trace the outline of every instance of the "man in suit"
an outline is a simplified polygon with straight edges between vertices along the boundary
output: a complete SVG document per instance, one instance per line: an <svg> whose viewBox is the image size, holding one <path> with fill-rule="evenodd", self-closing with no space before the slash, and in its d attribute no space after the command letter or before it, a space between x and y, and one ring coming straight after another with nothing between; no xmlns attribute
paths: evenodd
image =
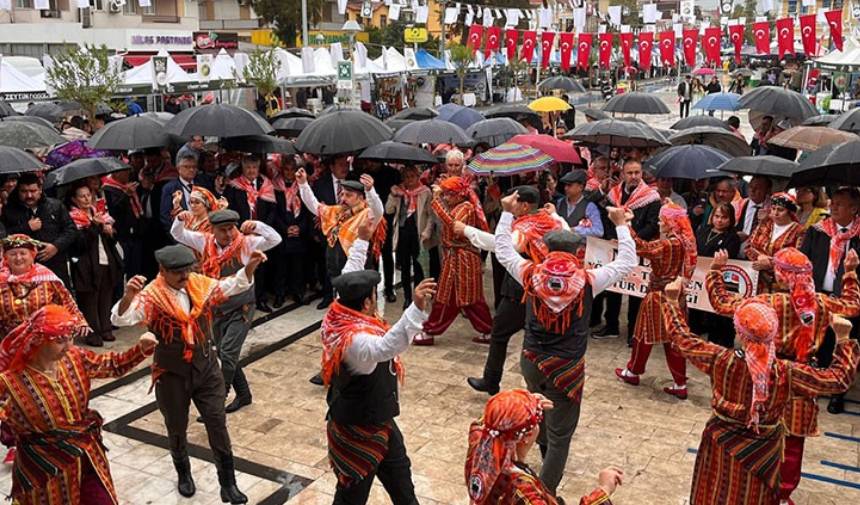
<svg viewBox="0 0 860 505"><path fill-rule="evenodd" d="M758 175L753 177L749 185L749 197L742 203L736 226L739 236L742 242L747 240L757 225L761 217L767 214L769 207L769 197L772 191L772 183L771 179L765 176Z"/></svg>
<svg viewBox="0 0 860 505"><path fill-rule="evenodd" d="M690 104L692 100L692 82L691 77L689 74L685 76L685 80L679 84L677 91L680 107L680 117L683 118L689 116Z"/></svg>
<svg viewBox="0 0 860 505"><path fill-rule="evenodd" d="M316 199L321 203L331 206L339 204L339 197L343 191L343 185L349 172L349 159L345 156L338 156L328 161L328 171L324 171L314 182L311 188ZM324 309L333 301L333 289L331 283L331 277L324 261L318 264L318 276L322 286L323 298L317 307L318 311ZM323 245L321 251L325 251L325 240L320 231L317 235L317 242Z"/></svg>
<svg viewBox="0 0 860 505"><path fill-rule="evenodd" d="M813 279L816 291L837 296L842 295L842 278L844 274L844 259L848 251L853 249L860 254L860 198L860 190L846 187L835 191L831 200L831 216L808 229L802 241L801 251L812 261ZM828 412L835 414L844 412L844 394L833 396L828 405ZM835 342L826 340L818 355L820 362L830 362ZM851 334L852 338L858 339L857 321L855 318Z"/></svg>
<svg viewBox="0 0 860 505"><path fill-rule="evenodd" d="M107 175L103 180L103 189L107 206L110 214L115 219L114 228L116 232L116 237L123 251L123 265L124 273L127 278L143 274L142 266L144 237L141 232L140 221L143 214L143 208L137 192L138 183L130 183L130 170L124 170Z"/></svg>

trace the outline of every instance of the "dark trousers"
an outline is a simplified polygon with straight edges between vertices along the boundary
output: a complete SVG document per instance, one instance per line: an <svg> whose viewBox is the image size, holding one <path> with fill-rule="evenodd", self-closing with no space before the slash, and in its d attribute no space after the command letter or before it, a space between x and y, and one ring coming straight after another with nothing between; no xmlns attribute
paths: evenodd
<svg viewBox="0 0 860 505"><path fill-rule="evenodd" d="M734 326L731 318L708 312L692 309L689 312L689 321L691 330L697 334L707 333L708 340L725 348L734 348L735 333Z"/></svg>
<svg viewBox="0 0 860 505"><path fill-rule="evenodd" d="M504 297L501 294L501 289L504 278L506 274L506 270L498 261L495 254L491 254L492 277L494 298L494 308L497 310L501 302Z"/></svg>
<svg viewBox="0 0 860 505"><path fill-rule="evenodd" d="M307 252L302 251L300 252L280 252L278 256L278 261L274 263L275 267L274 279L274 296L283 298L289 295L299 298L305 297L307 283L306 281L308 261L306 263Z"/></svg>
<svg viewBox="0 0 860 505"><path fill-rule="evenodd" d="M690 106L691 101L681 99L680 104L680 117L683 118L689 116Z"/></svg>
<svg viewBox="0 0 860 505"><path fill-rule="evenodd" d="M620 329L619 320L622 298L622 294L611 292L605 292L605 298L606 310L605 314L606 324L608 328L616 330ZM629 342L632 337L642 298L628 296L627 324L627 336Z"/></svg>
<svg viewBox="0 0 860 505"><path fill-rule="evenodd" d="M244 305L224 314L216 314L213 323L213 333L215 342L218 348L222 374L226 391L233 383L235 374L241 370L239 360L242 347L249 331L253 320L254 310L253 302Z"/></svg>
<svg viewBox="0 0 860 505"><path fill-rule="evenodd" d="M143 274L143 246L139 240L132 239L119 242L123 252L123 269L126 280L134 276Z"/></svg>
<svg viewBox="0 0 860 505"><path fill-rule="evenodd" d="M393 215L389 215L384 216L387 222L387 228L388 232L381 249L381 259L383 268L384 286L385 292L393 292L394 288L394 268L393 245L393 233L392 229L393 223Z"/></svg>
<svg viewBox="0 0 860 505"><path fill-rule="evenodd" d="M498 385L502 378L508 343L513 334L523 329L525 320L525 305L519 301L506 296L502 296L496 308L492 326L490 344L483 375L485 381Z"/></svg>
<svg viewBox="0 0 860 505"><path fill-rule="evenodd" d="M441 270L440 251L439 245L428 249L429 263L429 269L430 277L434 279L438 282Z"/></svg>
<svg viewBox="0 0 860 505"><path fill-rule="evenodd" d="M379 479L389 496L393 505L418 505L411 477L411 463L407 455L402 435L397 424L393 422L393 428L390 435L387 453L378 466L375 472L368 475L362 480L354 483L348 488L344 488L338 483L336 490L333 505L366 505L375 476Z"/></svg>
<svg viewBox="0 0 860 505"><path fill-rule="evenodd" d="M193 401L202 418L216 463L220 466L223 462L232 458L232 450L229 436L226 426L225 402L226 392L223 378L217 362L213 360L202 370L192 369L188 377L170 372L166 372L159 377L155 387L157 404L164 418L171 453L175 459L187 457L187 427L190 402Z"/></svg>
<svg viewBox="0 0 860 505"><path fill-rule="evenodd" d="M403 289L405 300L411 300L413 286L417 286L424 278L424 273L419 261L420 248L418 232L414 222L414 217L410 217L405 226L400 227L398 231L397 259L401 272L401 282ZM385 269L385 264L383 260L383 266ZM388 285L386 280L386 290ZM410 219L412 223L410 226Z"/></svg>
<svg viewBox="0 0 860 505"><path fill-rule="evenodd" d="M95 291L77 291L77 303L87 322L93 331L92 337L100 341L104 335L111 333L112 329L110 318L114 287L110 281L110 268L106 266L99 266L100 274L93 279Z"/></svg>

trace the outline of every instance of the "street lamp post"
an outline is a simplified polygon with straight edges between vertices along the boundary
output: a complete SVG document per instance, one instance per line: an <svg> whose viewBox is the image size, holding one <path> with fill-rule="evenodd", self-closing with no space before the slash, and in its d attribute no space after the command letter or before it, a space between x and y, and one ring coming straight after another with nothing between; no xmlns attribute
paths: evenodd
<svg viewBox="0 0 860 505"><path fill-rule="evenodd" d="M301 0L302 27L302 47L307 47L309 43L308 36L308 12L307 0Z"/></svg>

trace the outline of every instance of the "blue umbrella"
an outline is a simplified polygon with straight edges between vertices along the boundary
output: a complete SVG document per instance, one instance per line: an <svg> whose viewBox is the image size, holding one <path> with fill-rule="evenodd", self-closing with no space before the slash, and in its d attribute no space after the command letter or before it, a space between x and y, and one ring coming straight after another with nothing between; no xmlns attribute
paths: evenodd
<svg viewBox="0 0 860 505"><path fill-rule="evenodd" d="M724 110L735 111L740 109L739 100L741 95L735 93L723 92L711 94L705 96L693 105L693 109L712 110Z"/></svg>
<svg viewBox="0 0 860 505"><path fill-rule="evenodd" d="M485 119L482 114L474 109L455 104L449 103L437 108L438 119L452 123L465 130L473 124Z"/></svg>
<svg viewBox="0 0 860 505"><path fill-rule="evenodd" d="M722 151L706 145L683 145L669 148L650 158L646 164L653 169L655 177L664 178L676 178L697 180L728 175L715 168L732 158L731 156Z"/></svg>

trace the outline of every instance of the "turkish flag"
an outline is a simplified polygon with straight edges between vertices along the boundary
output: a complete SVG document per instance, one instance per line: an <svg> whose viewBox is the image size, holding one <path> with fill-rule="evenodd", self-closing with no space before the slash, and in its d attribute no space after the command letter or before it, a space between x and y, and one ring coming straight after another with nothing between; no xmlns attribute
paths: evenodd
<svg viewBox="0 0 860 505"><path fill-rule="evenodd" d="M712 27L710 28L706 28L702 44L703 49L707 63L719 63L720 59L721 35L722 37L721 28L719 27Z"/></svg>
<svg viewBox="0 0 860 505"><path fill-rule="evenodd" d="M737 65L741 65L741 53L744 37L745 25L741 24L737 24L729 26L729 37L734 46L735 52L735 61Z"/></svg>
<svg viewBox="0 0 860 505"><path fill-rule="evenodd" d="M483 36L483 26L479 24L472 24L469 29L467 43L467 47L471 50L471 54L474 56L481 44Z"/></svg>
<svg viewBox="0 0 860 505"><path fill-rule="evenodd" d="M561 68L567 71L570 67L570 60L572 52L574 40L574 34L572 33L564 32L559 35L559 44L561 63Z"/></svg>
<svg viewBox="0 0 860 505"><path fill-rule="evenodd" d="M627 33L620 33L619 36L625 68L630 67L631 63L630 58L630 51L633 44L633 35L632 31Z"/></svg>
<svg viewBox="0 0 860 505"><path fill-rule="evenodd" d="M842 10L831 10L824 13L826 19L830 29L831 38L836 48L841 51L843 50L842 23Z"/></svg>
<svg viewBox="0 0 860 505"><path fill-rule="evenodd" d="M698 29L688 29L683 31L683 47L686 65L693 67L696 63L696 53L699 31Z"/></svg>
<svg viewBox="0 0 860 505"><path fill-rule="evenodd" d="M487 28L487 36L485 48L485 59L489 58L492 53L497 52L500 48L501 28L496 26L492 26Z"/></svg>
<svg viewBox="0 0 860 505"><path fill-rule="evenodd" d="M518 30L514 29L507 29L505 33L505 37L506 51L508 61L511 62L515 61L516 55L516 51L518 36Z"/></svg>
<svg viewBox="0 0 860 505"><path fill-rule="evenodd" d="M610 68L611 51L613 39L613 33L601 33L599 36L599 64L601 68Z"/></svg>
<svg viewBox="0 0 860 505"><path fill-rule="evenodd" d="M661 59L662 66L674 66L675 32L672 30L660 32L659 37Z"/></svg>
<svg viewBox="0 0 860 505"><path fill-rule="evenodd" d="M804 53L809 57L815 55L816 51L816 15L813 14L800 16L801 39L804 49Z"/></svg>
<svg viewBox="0 0 860 505"><path fill-rule="evenodd" d="M640 32L639 35L638 47L639 67L643 72L648 72L650 69L653 50L653 32Z"/></svg>
<svg viewBox="0 0 860 505"><path fill-rule="evenodd" d="M523 31L523 43L521 49L521 58L530 64L533 58L535 48L536 44L536 31Z"/></svg>
<svg viewBox="0 0 860 505"><path fill-rule="evenodd" d="M555 36L555 32L543 32L541 36L541 68L548 68L551 55L551 51L553 43Z"/></svg>
<svg viewBox="0 0 860 505"><path fill-rule="evenodd" d="M580 33L578 37L578 49L577 47L578 64L579 68L588 70L589 65L589 59L591 52L591 47L593 43L593 34L589 33Z"/></svg>
<svg viewBox="0 0 860 505"><path fill-rule="evenodd" d="M777 20L776 19L776 24L778 47L778 55L781 60L786 53L790 53L793 57L794 53L794 22L793 18L782 18Z"/></svg>
<svg viewBox="0 0 860 505"><path fill-rule="evenodd" d="M770 54L770 26L768 21L753 23L753 31L756 47L758 54Z"/></svg>

